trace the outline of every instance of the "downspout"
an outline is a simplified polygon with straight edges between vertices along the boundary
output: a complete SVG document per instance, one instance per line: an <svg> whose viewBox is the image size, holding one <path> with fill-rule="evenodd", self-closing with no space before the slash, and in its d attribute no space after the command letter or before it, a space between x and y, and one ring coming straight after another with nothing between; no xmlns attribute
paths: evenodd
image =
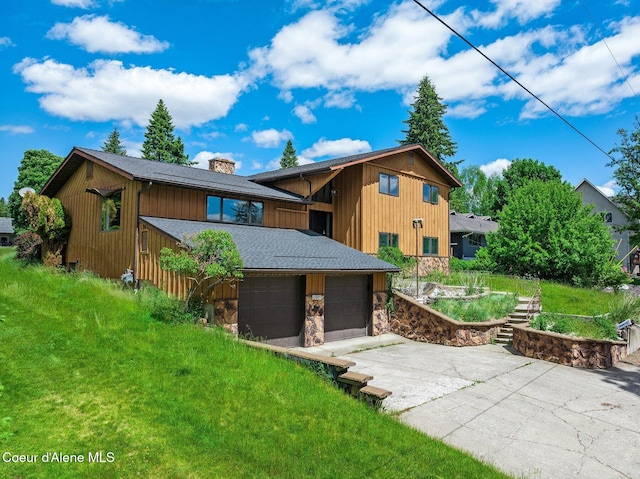
<svg viewBox="0 0 640 479"><path fill-rule="evenodd" d="M309 194L307 197L308 200L311 200L312 192L312 183L311 181L304 178L302 173L300 173L299 176L301 180L306 181L309 185Z"/></svg>
<svg viewBox="0 0 640 479"><path fill-rule="evenodd" d="M140 218L140 206L141 194L146 191L150 190L152 183L150 180L146 186L137 191L136 216L136 223L134 245L134 262L133 269L134 289L137 290L139 289L138 271L139 267L139 240Z"/></svg>

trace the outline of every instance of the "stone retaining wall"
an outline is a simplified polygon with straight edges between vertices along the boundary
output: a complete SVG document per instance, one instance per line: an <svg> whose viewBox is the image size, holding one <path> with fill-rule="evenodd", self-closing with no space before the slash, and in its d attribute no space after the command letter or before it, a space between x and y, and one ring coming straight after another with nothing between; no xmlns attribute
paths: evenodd
<svg viewBox="0 0 640 479"><path fill-rule="evenodd" d="M535 330L526 325L513 325L513 347L522 354L528 357L554 362L568 366L595 369L605 369L611 367L627 356L627 347L625 341L615 341L583 339L546 331Z"/></svg>
<svg viewBox="0 0 640 479"><path fill-rule="evenodd" d="M427 306L417 302L409 296L395 292L394 297L394 303L395 315L391 323L391 331L409 339L424 342L454 346L470 346L488 344L496 337L500 328L507 320L501 320L473 323L454 320Z"/></svg>

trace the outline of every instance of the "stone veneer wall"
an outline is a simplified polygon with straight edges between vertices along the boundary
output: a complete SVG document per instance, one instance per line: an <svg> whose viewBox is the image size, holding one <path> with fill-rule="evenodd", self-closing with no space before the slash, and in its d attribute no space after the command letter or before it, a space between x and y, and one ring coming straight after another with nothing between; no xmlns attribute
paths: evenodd
<svg viewBox="0 0 640 479"><path fill-rule="evenodd" d="M595 369L605 369L611 367L627 356L626 342L620 341L615 341L583 339L546 331L535 330L526 325L513 325L513 347L525 356L557 363L568 366Z"/></svg>
<svg viewBox="0 0 640 479"><path fill-rule="evenodd" d="M413 340L451 346L471 346L488 344L496 337L500 328L507 320L498 320L474 323L454 320L416 301L412 298L401 293L394 292L394 302L395 316L391 323L391 331L402 336Z"/></svg>
<svg viewBox="0 0 640 479"><path fill-rule="evenodd" d="M441 271L447 275L450 273L450 257L425 256L419 257L419 263L418 270L420 276L426 276L431 272L437 270ZM415 277L415 270L414 275Z"/></svg>
<svg viewBox="0 0 640 479"><path fill-rule="evenodd" d="M388 296L386 292L374 292L373 295L372 329L371 334L375 336L387 333L391 331L391 327L389 313L386 308L387 298Z"/></svg>
<svg viewBox="0 0 640 479"><path fill-rule="evenodd" d="M313 295L305 295L305 319L303 329L303 343L304 347L310 347L324 344L324 310L325 306L324 295L320 295L321 299L313 299Z"/></svg>
<svg viewBox="0 0 640 479"><path fill-rule="evenodd" d="M238 300L235 299L214 300L214 320L216 325L220 325L228 332L234 335L238 336Z"/></svg>

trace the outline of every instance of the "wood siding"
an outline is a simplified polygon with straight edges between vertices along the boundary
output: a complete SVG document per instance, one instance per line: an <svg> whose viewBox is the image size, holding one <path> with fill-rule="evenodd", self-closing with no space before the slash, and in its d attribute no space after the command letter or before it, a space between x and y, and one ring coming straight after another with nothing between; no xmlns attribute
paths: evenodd
<svg viewBox="0 0 640 479"><path fill-rule="evenodd" d="M150 189L144 191L141 195L140 211L142 216L147 216L198 221L207 221L207 196L217 194L213 192L209 192L180 187L157 184L153 184ZM264 226L299 229L308 227L308 217L305 205L280 202L266 200L262 201L264 205ZM228 194L224 197L233 197Z"/></svg>
<svg viewBox="0 0 640 479"><path fill-rule="evenodd" d="M324 295L325 291L325 274L306 274L306 295L320 294Z"/></svg>
<svg viewBox="0 0 640 479"><path fill-rule="evenodd" d="M353 248L363 251L362 246L362 224L363 220L362 197L363 165L359 164L348 168L342 171L339 175L334 178L334 187L337 191L337 195L333 199L334 203L333 228L333 239ZM377 214L375 211L368 214Z"/></svg>
<svg viewBox="0 0 640 479"><path fill-rule="evenodd" d="M55 196L60 200L71 216L72 228L66 250L64 261L68 263L77 263L77 269L92 271L102 277L119 278L126 268L132 268L134 260L135 216L138 184L106 169L98 165L93 165L93 174L87 179L86 161L78 169L58 192ZM112 189L123 188L122 193L121 223L119 231L101 231L101 196L86 192L86 188L103 188Z"/></svg>
<svg viewBox="0 0 640 479"><path fill-rule="evenodd" d="M439 256L449 256L449 206L448 202L449 188L435 172L426 166L419 171L420 177L374 164L365 164L363 175L362 204L363 215L361 249L365 253L376 254L378 250L378 233L383 232L398 234L399 247L405 255L416 255L416 231L412 225L412 218L423 218L423 229L418 230L418 242L419 254L422 255L422 237L438 237ZM399 196L393 196L379 193L379 172L399 176ZM425 182L439 187L439 198L437 206L423 201L423 186Z"/></svg>

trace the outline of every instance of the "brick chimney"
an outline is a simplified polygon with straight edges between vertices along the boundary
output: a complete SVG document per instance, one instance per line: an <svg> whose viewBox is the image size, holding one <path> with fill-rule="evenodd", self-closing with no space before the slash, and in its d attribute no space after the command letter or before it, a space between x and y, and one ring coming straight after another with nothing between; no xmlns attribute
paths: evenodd
<svg viewBox="0 0 640 479"><path fill-rule="evenodd" d="M231 174L235 174L235 162L231 160L216 157L209 160L209 170L220 173Z"/></svg>

